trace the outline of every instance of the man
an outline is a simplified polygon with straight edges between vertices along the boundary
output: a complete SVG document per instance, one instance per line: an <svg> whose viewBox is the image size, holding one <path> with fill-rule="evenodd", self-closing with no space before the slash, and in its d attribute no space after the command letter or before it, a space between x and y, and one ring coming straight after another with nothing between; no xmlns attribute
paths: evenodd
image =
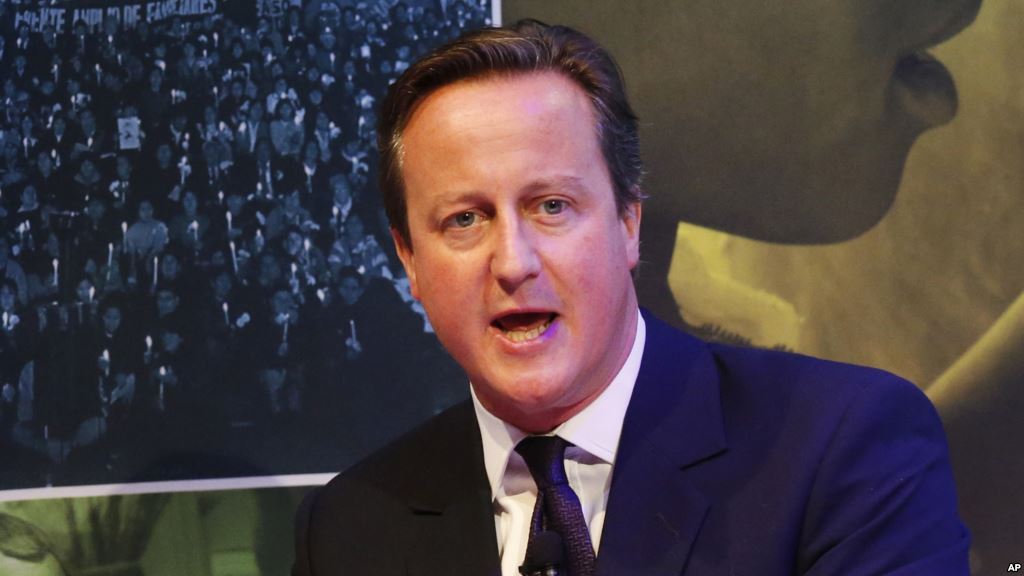
<svg viewBox="0 0 1024 576"><path fill-rule="evenodd" d="M0 281L9 280L16 286L18 303L23 306L28 304L28 282L26 274L19 262L10 258L10 246L6 237L0 237Z"/></svg>
<svg viewBox="0 0 1024 576"><path fill-rule="evenodd" d="M270 141L269 124L263 120L264 111L262 103L255 99L250 105L245 120L239 123L235 140L235 148L236 158L251 157L256 152L257 144L261 141Z"/></svg>
<svg viewBox="0 0 1024 576"><path fill-rule="evenodd" d="M138 214L138 220L127 229L124 241L129 250L138 257L146 259L147 263L149 259L161 253L168 242L168 228L162 221L155 219L153 203L149 199L144 199L139 203Z"/></svg>
<svg viewBox="0 0 1024 576"><path fill-rule="evenodd" d="M397 252L441 342L469 375L473 396L313 493L299 510L295 574L517 574L542 530L560 535L564 574L582 575L776 574L966 574L968 537L958 518L944 437L934 411L916 387L883 372L775 352L704 344L638 312L631 274L639 259L640 179L637 127L614 62L604 50L574 30L524 21L510 30L486 30L463 38L415 64L398 80L384 105L380 133L382 185Z"/></svg>

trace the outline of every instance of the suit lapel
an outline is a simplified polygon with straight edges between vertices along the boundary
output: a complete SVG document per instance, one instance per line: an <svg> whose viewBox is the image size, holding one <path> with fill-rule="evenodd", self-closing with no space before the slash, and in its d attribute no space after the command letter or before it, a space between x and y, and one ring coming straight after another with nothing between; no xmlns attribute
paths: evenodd
<svg viewBox="0 0 1024 576"><path fill-rule="evenodd" d="M598 574L603 576L620 575L668 576L681 574L711 503L687 478L686 470L726 450L715 364L703 342L677 332L646 313L647 338L641 368L625 419L615 464L604 529L598 556Z"/></svg>
<svg viewBox="0 0 1024 576"><path fill-rule="evenodd" d="M467 402L457 408L451 425L440 431L439 441L431 444L440 448L437 454L423 454L423 466L416 468L419 488L408 499L415 529L416 542L410 554L408 569L409 575L464 574L498 576L500 569L490 488L486 477L480 434L471 403Z"/></svg>

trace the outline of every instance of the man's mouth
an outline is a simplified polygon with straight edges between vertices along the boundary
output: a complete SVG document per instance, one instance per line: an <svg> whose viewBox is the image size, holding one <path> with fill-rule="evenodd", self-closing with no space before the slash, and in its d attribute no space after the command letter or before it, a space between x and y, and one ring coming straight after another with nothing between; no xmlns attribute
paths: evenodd
<svg viewBox="0 0 1024 576"><path fill-rule="evenodd" d="M946 41L955 36L970 25L977 16L982 0L954 0L935 7L915 30L920 30L915 44L905 47L893 70L896 104L917 121L919 127L925 129L945 124L954 118L958 105L958 97L954 80L948 69L926 50Z"/></svg>
<svg viewBox="0 0 1024 576"><path fill-rule="evenodd" d="M492 322L492 326L499 330L505 338L516 343L527 342L538 338L547 331L556 318L558 314L546 312L530 312L526 313L514 313L503 315Z"/></svg>
<svg viewBox="0 0 1024 576"><path fill-rule="evenodd" d="M956 113L958 102L957 92L953 78L944 65L927 52L920 51L909 54L899 61L894 72L897 100L901 108L917 119L920 125L925 128L940 126L952 120Z"/></svg>

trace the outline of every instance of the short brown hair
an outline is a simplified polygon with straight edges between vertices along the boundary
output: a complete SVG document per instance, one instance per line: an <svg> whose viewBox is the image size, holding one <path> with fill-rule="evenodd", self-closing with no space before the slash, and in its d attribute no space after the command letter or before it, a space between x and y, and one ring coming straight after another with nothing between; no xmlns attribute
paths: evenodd
<svg viewBox="0 0 1024 576"><path fill-rule="evenodd" d="M621 214L631 204L643 199L639 184L644 170L640 157L637 119L628 101L621 72L611 55L591 38L569 27L547 25L535 20L522 20L507 28L487 28L467 34L439 48L410 66L391 87L382 105L378 132L378 148L380 160L380 185L389 222L411 250L403 177L401 173L402 161L401 137L416 106L437 89L460 81L498 75L513 75L540 72L557 72L572 80L588 95L596 113L598 134L602 152L611 177L617 206Z"/></svg>

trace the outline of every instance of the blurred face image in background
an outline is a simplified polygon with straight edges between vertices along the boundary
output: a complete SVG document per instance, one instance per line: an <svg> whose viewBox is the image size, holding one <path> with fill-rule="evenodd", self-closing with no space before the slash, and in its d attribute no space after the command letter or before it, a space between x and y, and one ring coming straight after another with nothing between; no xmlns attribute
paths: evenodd
<svg viewBox="0 0 1024 576"><path fill-rule="evenodd" d="M859 0L833 2L745 3L742 9L726 10L720 3L700 0L681 4L644 1L633 4L629 23L644 30L645 42L635 42L631 34L622 34L623 16L619 11L590 9L579 2L518 1L504 6L506 20L526 15L581 26L603 40L619 58L644 125L644 155L649 167L650 210L645 238L671 237L679 220L759 240L797 244L828 243L856 238L878 222L893 203L909 149L922 132L950 121L957 108L957 93L947 70L924 51L953 36L973 20L980 0L956 0L940 3L918 0L880 5ZM647 254L655 280L667 273L668 254Z"/></svg>

